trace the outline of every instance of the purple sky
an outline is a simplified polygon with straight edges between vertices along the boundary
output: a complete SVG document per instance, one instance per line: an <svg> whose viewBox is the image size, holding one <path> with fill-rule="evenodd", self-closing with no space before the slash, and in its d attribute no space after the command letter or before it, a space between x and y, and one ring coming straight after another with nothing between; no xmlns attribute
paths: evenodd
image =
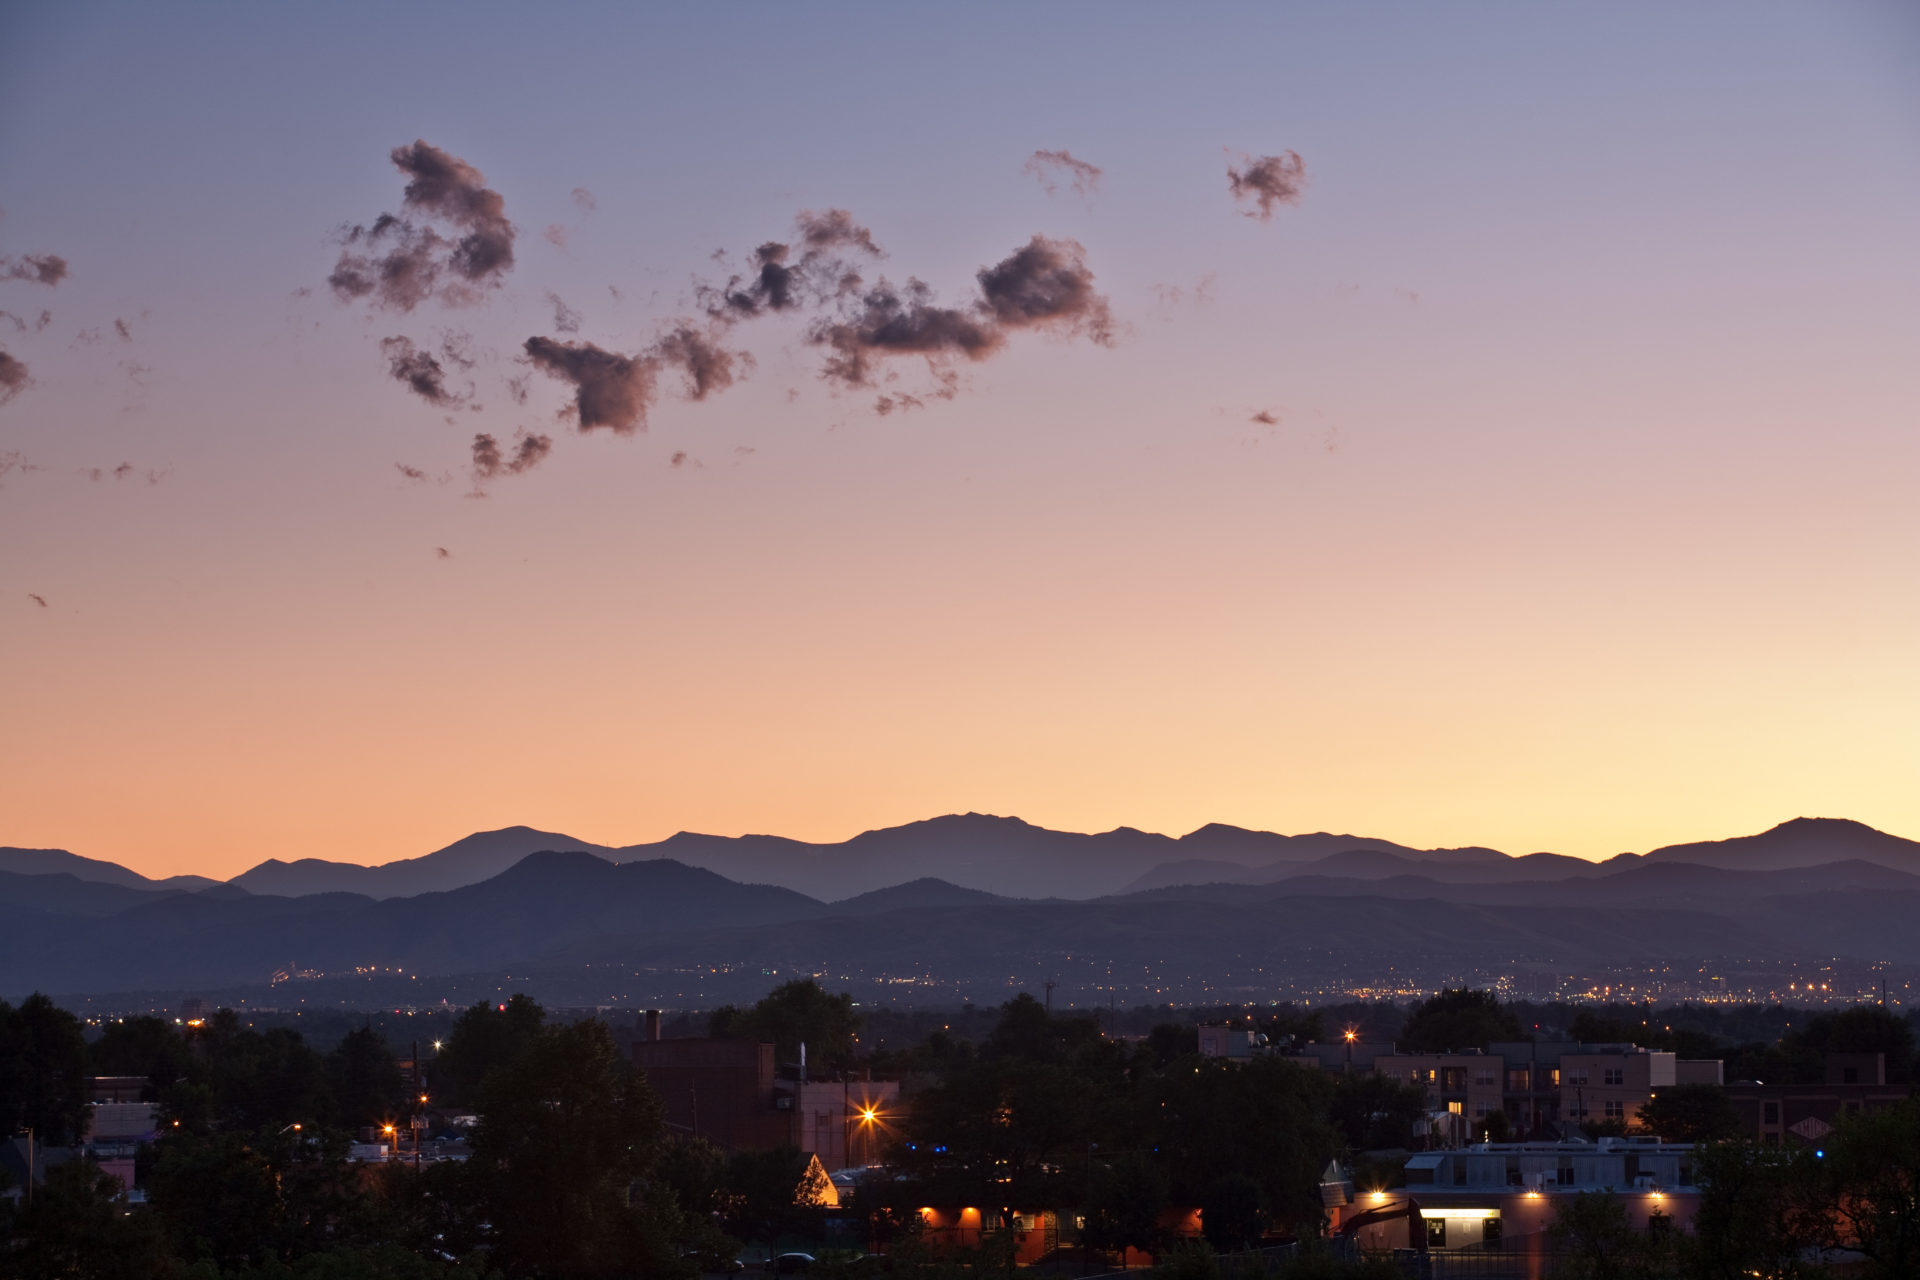
<svg viewBox="0 0 1920 1280"><path fill-rule="evenodd" d="M1209 821L1587 854L1754 831L1795 814L1849 816L1919 837L1920 597L1920 12L1906 4L1559 7L721 6L13 6L0 12L0 259L0 478L0 645L15 676L0 744L0 843L61 846L149 871L230 874L267 856L388 860L517 821L620 844L687 829L825 838L956 809L1012 813L1057 827L1186 830ZM804 254L797 214L846 209L886 256L841 243L802 275L818 290L791 308L726 324L707 305L768 240ZM384 211L405 216L440 278L411 311L328 288L344 247L377 263L403 241L341 243ZM558 358L530 361L528 339L591 345L654 392L642 430L581 429ZM475 172L408 205L392 151L420 140ZM732 383L689 396L682 329L733 353ZM436 406L390 375L408 351L437 361L446 396ZM506 226L513 261L463 275L458 245ZM1263 211L1228 172L1299 178Z"/></svg>

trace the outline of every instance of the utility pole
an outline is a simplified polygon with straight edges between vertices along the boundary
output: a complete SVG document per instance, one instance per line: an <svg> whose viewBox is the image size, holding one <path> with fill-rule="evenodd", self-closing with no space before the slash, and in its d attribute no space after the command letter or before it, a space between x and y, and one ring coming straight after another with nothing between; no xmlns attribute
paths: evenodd
<svg viewBox="0 0 1920 1280"><path fill-rule="evenodd" d="M1050 1017L1052 1010L1052 997L1057 984L1054 979L1050 978L1043 983L1046 1010Z"/></svg>

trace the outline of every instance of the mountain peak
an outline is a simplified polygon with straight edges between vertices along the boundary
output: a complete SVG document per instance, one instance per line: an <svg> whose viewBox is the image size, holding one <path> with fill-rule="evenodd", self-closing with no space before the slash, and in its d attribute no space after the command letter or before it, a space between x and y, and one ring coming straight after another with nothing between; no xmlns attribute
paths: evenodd
<svg viewBox="0 0 1920 1280"><path fill-rule="evenodd" d="M1920 843L1898 837L1851 819L1797 817L1755 835L1666 846L1646 853L1646 861L1679 862L1746 870L1778 870L1858 859L1905 871L1920 872Z"/></svg>
<svg viewBox="0 0 1920 1280"><path fill-rule="evenodd" d="M1883 837L1887 834L1859 821L1845 818L1813 817L1802 816L1787 820L1764 832L1762 836L1787 835L1803 836L1816 835L1838 836L1843 835L1863 835Z"/></svg>

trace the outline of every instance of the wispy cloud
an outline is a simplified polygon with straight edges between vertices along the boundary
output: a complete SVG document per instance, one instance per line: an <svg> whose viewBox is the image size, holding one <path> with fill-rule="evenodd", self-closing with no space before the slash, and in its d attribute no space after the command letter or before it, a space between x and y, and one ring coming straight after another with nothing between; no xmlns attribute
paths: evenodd
<svg viewBox="0 0 1920 1280"><path fill-rule="evenodd" d="M1098 167L1072 156L1069 151L1063 149L1058 151L1036 150L1023 167L1023 172L1034 176L1049 195L1055 194L1061 181L1067 182L1075 193L1083 197L1089 196L1097 190L1104 171Z"/></svg>
<svg viewBox="0 0 1920 1280"><path fill-rule="evenodd" d="M16 333L25 333L30 329L34 332L42 332L52 323L52 311L42 309L31 324L23 317L10 311L0 310L0 319L4 319L12 324Z"/></svg>
<svg viewBox="0 0 1920 1280"><path fill-rule="evenodd" d="M1270 220L1278 206L1298 204L1307 184L1303 161L1295 151L1287 150L1276 155L1243 158L1239 165L1228 165L1229 192L1236 201L1254 201L1255 208L1242 211L1244 216L1264 221Z"/></svg>
<svg viewBox="0 0 1920 1280"><path fill-rule="evenodd" d="M570 306L554 291L548 290L545 296L554 313L553 323L556 330L565 333L578 333L582 324L582 314Z"/></svg>
<svg viewBox="0 0 1920 1280"><path fill-rule="evenodd" d="M419 347L408 337L402 335L383 338L380 344L382 353L388 360L389 375L427 402L442 409L458 407L466 401L464 396L448 389L445 368L435 354Z"/></svg>
<svg viewBox="0 0 1920 1280"><path fill-rule="evenodd" d="M481 433L474 437L471 448L473 474L476 482L492 479L502 475L518 474L533 469L547 456L553 444L549 436L537 434L524 434L519 437L510 452L503 452L498 441L491 434Z"/></svg>

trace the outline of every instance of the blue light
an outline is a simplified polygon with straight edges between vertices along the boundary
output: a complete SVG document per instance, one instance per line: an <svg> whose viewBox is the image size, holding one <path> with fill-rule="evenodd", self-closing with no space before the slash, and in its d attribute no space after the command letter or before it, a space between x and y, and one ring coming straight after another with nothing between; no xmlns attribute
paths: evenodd
<svg viewBox="0 0 1920 1280"><path fill-rule="evenodd" d="M1816 1159L1824 1159L1824 1149L1818 1149L1814 1152Z"/></svg>

